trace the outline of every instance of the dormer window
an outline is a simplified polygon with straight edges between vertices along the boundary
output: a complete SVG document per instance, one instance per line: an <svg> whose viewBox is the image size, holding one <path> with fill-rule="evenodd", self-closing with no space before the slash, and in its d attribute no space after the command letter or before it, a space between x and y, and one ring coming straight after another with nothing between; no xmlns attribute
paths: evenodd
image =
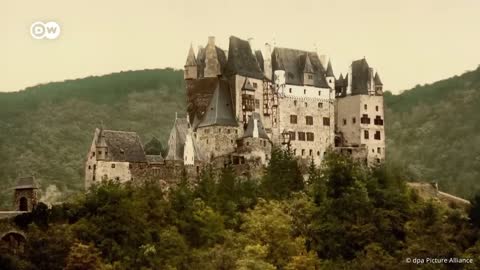
<svg viewBox="0 0 480 270"><path fill-rule="evenodd" d="M254 88L257 89L257 83L254 82L253 85Z"/></svg>
<svg viewBox="0 0 480 270"><path fill-rule="evenodd" d="M308 76L308 79L312 80L313 79L313 75L312 74L308 74L307 78Z"/></svg>

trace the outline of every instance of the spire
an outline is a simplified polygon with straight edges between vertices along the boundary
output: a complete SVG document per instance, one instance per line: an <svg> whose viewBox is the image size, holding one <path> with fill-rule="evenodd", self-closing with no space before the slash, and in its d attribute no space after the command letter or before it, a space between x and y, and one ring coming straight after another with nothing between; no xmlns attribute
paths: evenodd
<svg viewBox="0 0 480 270"><path fill-rule="evenodd" d="M326 76L329 77L334 77L333 69L331 63L331 61L329 60L326 72Z"/></svg>
<svg viewBox="0 0 480 270"><path fill-rule="evenodd" d="M305 64L303 72L306 73L314 73L313 67L309 57L307 53L306 55Z"/></svg>
<svg viewBox="0 0 480 270"><path fill-rule="evenodd" d="M374 78L374 81L375 85L383 85L383 84L377 71Z"/></svg>
<svg viewBox="0 0 480 270"><path fill-rule="evenodd" d="M196 66L197 64L196 58L194 52L192 44L191 44L187 58L185 66Z"/></svg>
<svg viewBox="0 0 480 270"><path fill-rule="evenodd" d="M342 72L341 74L340 72L340 76L338 80L341 81L344 79L343 76Z"/></svg>

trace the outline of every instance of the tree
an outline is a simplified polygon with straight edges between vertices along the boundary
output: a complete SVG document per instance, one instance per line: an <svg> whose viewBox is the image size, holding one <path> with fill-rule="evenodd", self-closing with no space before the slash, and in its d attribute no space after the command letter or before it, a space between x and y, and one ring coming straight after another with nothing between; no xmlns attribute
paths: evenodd
<svg viewBox="0 0 480 270"><path fill-rule="evenodd" d="M68 256L66 260L66 265L64 269L67 270L101 270L106 269L106 266L102 263L101 258L101 254L99 250L95 248L92 244L84 244L77 242L71 248Z"/></svg>
<svg viewBox="0 0 480 270"><path fill-rule="evenodd" d="M165 153L165 150L162 144L156 137L152 137L152 138L144 147L145 153L148 155L162 155L162 157Z"/></svg>

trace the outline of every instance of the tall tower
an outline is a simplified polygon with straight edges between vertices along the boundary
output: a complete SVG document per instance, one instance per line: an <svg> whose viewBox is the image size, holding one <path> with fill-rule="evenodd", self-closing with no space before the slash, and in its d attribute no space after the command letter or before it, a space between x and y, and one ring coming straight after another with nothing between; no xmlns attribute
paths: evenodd
<svg viewBox="0 0 480 270"><path fill-rule="evenodd" d="M326 73L326 77L327 83L331 89L335 89L335 77L333 71L332 64L331 66L331 62L329 59Z"/></svg>
<svg viewBox="0 0 480 270"><path fill-rule="evenodd" d="M184 67L184 79L186 80L193 79L197 79L197 63L196 59L192 45L191 44L187 58L186 63Z"/></svg>
<svg viewBox="0 0 480 270"><path fill-rule="evenodd" d="M36 205L38 198L38 188L35 182L35 178L33 176L27 177L19 178L15 187L14 188L14 206L16 211L26 211L31 212Z"/></svg>

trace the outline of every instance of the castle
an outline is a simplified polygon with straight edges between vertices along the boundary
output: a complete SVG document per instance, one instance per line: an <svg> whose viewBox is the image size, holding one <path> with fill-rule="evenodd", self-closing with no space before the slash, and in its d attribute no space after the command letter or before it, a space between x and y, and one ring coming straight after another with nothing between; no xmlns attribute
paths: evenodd
<svg viewBox="0 0 480 270"><path fill-rule="evenodd" d="M310 161L320 164L326 152L330 148L350 155L370 165L381 163L385 158L383 85L378 74L370 67L365 59L353 61L347 73L337 78L334 74L331 62L316 52L277 47L266 44L263 51L254 49L251 42L232 36L229 40L228 50L224 50L216 45L214 37L209 37L205 47L199 47L196 54L191 45L189 50L184 68L184 75L187 97L187 107L186 116L176 118L168 140L168 152L165 157L160 155L146 155L137 133L97 129L87 158L85 169L85 187L101 179L131 180L138 176L164 179L177 174L181 168L187 168L188 172L195 174L207 163L221 168L227 164L258 167L268 164L273 146L288 147L299 160Z"/></svg>

